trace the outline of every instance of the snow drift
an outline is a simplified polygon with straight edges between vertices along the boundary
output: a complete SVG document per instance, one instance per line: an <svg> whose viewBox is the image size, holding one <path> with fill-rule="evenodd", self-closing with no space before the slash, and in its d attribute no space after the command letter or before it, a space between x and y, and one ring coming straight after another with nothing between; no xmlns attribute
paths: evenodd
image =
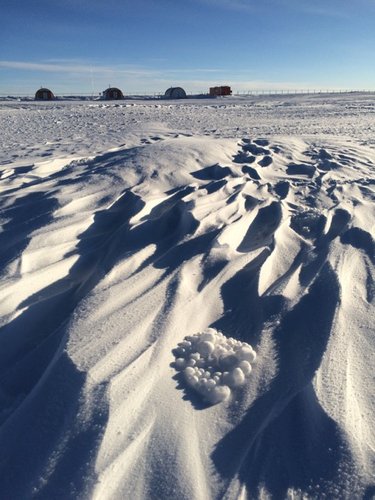
<svg viewBox="0 0 375 500"><path fill-rule="evenodd" d="M374 353L374 292L375 148L367 131L369 111L350 95L332 109L332 102L292 100L293 109L273 100L231 102L221 108L204 102L172 106L65 104L4 104L1 117L9 124L1 163L1 198L0 469L0 498L160 498L371 498L374 493L374 407L372 366ZM345 138L351 119L342 119L342 102L364 116L356 138ZM249 133L251 114L257 115L262 135ZM35 125L43 114L44 125Z"/></svg>

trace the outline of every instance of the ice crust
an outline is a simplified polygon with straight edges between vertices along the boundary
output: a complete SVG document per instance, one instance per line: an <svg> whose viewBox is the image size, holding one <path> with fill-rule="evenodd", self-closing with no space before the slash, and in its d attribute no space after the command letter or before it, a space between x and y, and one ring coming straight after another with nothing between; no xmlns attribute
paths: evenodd
<svg viewBox="0 0 375 500"><path fill-rule="evenodd" d="M232 338L228 338L214 328L208 328L202 332L185 338L175 350L175 368L182 373L187 384L199 393L208 403L215 404L227 400L231 394L232 390L244 385L251 374L252 366L256 359L256 354L253 348L248 344Z"/></svg>

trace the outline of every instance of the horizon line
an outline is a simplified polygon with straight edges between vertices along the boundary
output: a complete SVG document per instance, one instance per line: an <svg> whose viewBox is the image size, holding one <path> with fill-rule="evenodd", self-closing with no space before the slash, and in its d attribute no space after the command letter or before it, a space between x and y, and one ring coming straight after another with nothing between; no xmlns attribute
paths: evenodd
<svg viewBox="0 0 375 500"><path fill-rule="evenodd" d="M257 88L244 90L232 89L232 96L261 95L274 95L279 94L283 95L294 94L311 94L334 93L375 93L375 88L358 88L330 87L325 86L314 88L291 88L287 89L267 88ZM73 92L69 91L54 91L49 87L39 87L36 91L19 93L7 92L0 92L0 97L21 98L34 97L36 92L41 88L47 88L52 91L55 97L69 98L92 97L100 97L104 91ZM154 96L164 96L165 91L131 91L125 94L122 100L128 97L145 96L149 97ZM185 91L191 97L206 95L212 98L207 91Z"/></svg>

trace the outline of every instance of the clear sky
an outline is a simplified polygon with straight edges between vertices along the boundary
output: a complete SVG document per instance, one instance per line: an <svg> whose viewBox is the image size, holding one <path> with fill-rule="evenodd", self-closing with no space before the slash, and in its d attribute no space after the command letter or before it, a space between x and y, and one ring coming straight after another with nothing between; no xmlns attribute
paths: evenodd
<svg viewBox="0 0 375 500"><path fill-rule="evenodd" d="M163 91L171 85L183 86L188 92L207 91L209 86L227 84L235 90L268 89L311 89L316 88L375 89L375 0L104 0L0 0L0 94L34 93L39 86L47 86L57 93L98 93L110 85L119 87L126 93Z"/></svg>

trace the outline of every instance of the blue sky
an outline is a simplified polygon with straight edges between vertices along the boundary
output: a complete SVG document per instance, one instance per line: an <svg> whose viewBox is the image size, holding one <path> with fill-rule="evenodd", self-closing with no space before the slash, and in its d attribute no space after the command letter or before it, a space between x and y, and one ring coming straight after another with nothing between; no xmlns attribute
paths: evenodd
<svg viewBox="0 0 375 500"><path fill-rule="evenodd" d="M126 93L163 91L171 85L181 85L189 92L206 91L210 85L229 84L236 90L267 89L311 89L316 88L375 89L375 0L99 0L0 0L1 9L0 24L0 94L32 93L43 84L57 93L98 93L110 84L119 87Z"/></svg>

